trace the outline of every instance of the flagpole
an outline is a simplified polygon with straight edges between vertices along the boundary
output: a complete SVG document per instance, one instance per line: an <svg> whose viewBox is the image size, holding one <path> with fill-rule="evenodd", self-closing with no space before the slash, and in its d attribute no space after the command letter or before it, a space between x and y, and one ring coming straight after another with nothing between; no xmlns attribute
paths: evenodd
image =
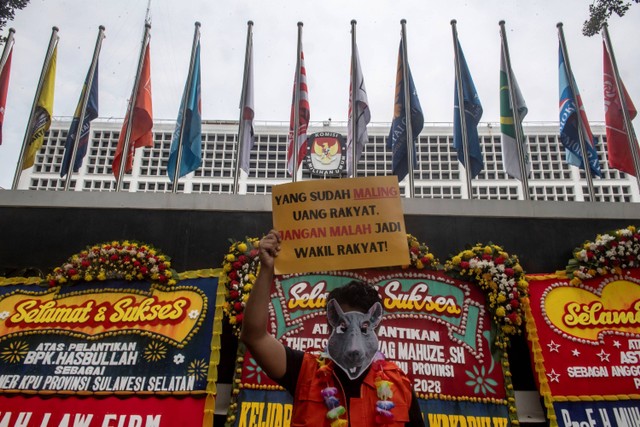
<svg viewBox="0 0 640 427"><path fill-rule="evenodd" d="M627 106L628 105L623 86L619 73L608 30L608 26L605 22L603 26L603 36L608 53L610 58L615 80L616 86L622 109L624 124L628 137L627 139L632 156L638 187L640 190L640 155L638 152L638 145L637 140Z"/></svg>
<svg viewBox="0 0 640 427"><path fill-rule="evenodd" d="M356 28L357 22L354 18L351 22L351 49L352 53L351 62L351 91L350 95L351 101L350 105L351 111L351 132L352 136L351 141L351 165L352 177L357 177L357 151L358 135L357 128L358 130L357 121L357 98L356 100L357 82L356 33Z"/></svg>
<svg viewBox="0 0 640 427"><path fill-rule="evenodd" d="M0 75L4 69L5 66L8 59L9 53L10 53L14 43L14 35L15 31L14 27L9 29L9 34L6 41L1 58L0 59Z"/></svg>
<svg viewBox="0 0 640 427"><path fill-rule="evenodd" d="M178 144L176 154L176 166L174 170L174 174L172 184L172 193L175 194L177 193L178 182L180 174L182 154L183 154L183 140L187 117L186 111L188 108L188 103L192 96L192 92L191 94L196 51L200 36L200 22L196 21L195 24L194 35L191 54L189 69L184 96L182 101L183 109L178 140Z"/></svg>
<svg viewBox="0 0 640 427"><path fill-rule="evenodd" d="M569 81L568 83L573 95L573 100L576 105L576 115L578 127L578 133L583 163L585 167L585 173L588 185L590 200L595 202L595 194L591 169L591 164L589 160L586 144L586 138L584 134L583 121L580 106L578 99L578 93L571 68L567 49L563 31L563 23L559 22L557 25L560 44L564 60L564 67Z"/></svg>
<svg viewBox="0 0 640 427"><path fill-rule="evenodd" d="M59 30L57 26L52 27L52 32L47 51L38 83L27 126L21 149L18 160L18 162L12 186L12 190L16 190L19 182L26 149L37 105L44 83L45 76L49 67L52 56L59 39L58 32Z"/></svg>
<svg viewBox="0 0 640 427"><path fill-rule="evenodd" d="M468 137L466 122L465 106L464 101L464 93L459 56L459 45L456 25L458 20L453 19L451 22L454 47L454 56L456 79L458 110L459 118L461 126L463 148L464 152L466 181L468 194L468 199L473 199L471 171L471 162L469 150Z"/></svg>
<svg viewBox="0 0 640 427"><path fill-rule="evenodd" d="M414 198L414 192L413 159L413 142L412 117L410 94L410 86L408 65L406 31L406 19L401 19L401 32L403 61L403 75L404 103L406 127L406 138L408 165L409 187L409 198Z"/></svg>
<svg viewBox="0 0 640 427"><path fill-rule="evenodd" d="M102 42L105 37L104 32L106 27L100 25L93 56L89 71L82 94L81 105L81 110L79 116L79 121L78 128L75 135L69 166L65 182L65 191L69 190L77 153L78 146L80 141L84 125L84 119L94 78Z"/></svg>
<svg viewBox="0 0 640 427"><path fill-rule="evenodd" d="M513 115L516 140L516 146L518 155L521 174L521 182L525 201L526 200L530 200L527 171L523 147L523 136L521 127L520 116L518 109L517 98L514 89L512 72L509 52L505 29L505 21L501 20L499 23L501 34L502 43L505 60L506 70L509 92L510 101Z"/></svg>
<svg viewBox="0 0 640 427"><path fill-rule="evenodd" d="M120 161L116 190L118 192L122 190L123 179L125 171L125 167L130 147L130 139L132 131L132 124L140 78L142 70L146 48L149 40L149 34L151 26L150 22L145 22L145 27L136 75L129 103L128 115L122 154Z"/></svg>
<svg viewBox="0 0 640 427"><path fill-rule="evenodd" d="M298 166L298 156L299 152L298 141L298 135L300 126L299 123L299 109L301 80L301 65L302 43L302 32L303 22L298 22L297 59L294 94L294 117L293 140L293 150L292 157L293 161L292 170L292 182L297 182Z"/></svg>
<svg viewBox="0 0 640 427"><path fill-rule="evenodd" d="M240 103L240 111L238 137L238 153L236 159L234 181L233 190L234 194L239 194L239 189L240 162L243 158L245 148L243 143L245 135L244 128L244 109L246 102L249 74L249 66L252 59L252 26L255 24L250 19L247 23L247 39L245 53L245 57L243 77L242 88Z"/></svg>

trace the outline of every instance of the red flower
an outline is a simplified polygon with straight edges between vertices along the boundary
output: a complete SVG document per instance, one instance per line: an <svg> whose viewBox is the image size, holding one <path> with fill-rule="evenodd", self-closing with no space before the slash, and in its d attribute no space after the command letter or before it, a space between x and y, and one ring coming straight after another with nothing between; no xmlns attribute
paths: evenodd
<svg viewBox="0 0 640 427"><path fill-rule="evenodd" d="M467 261L461 261L460 263L460 267L463 269L468 269L470 267L470 263Z"/></svg>
<svg viewBox="0 0 640 427"><path fill-rule="evenodd" d="M419 248L415 247L411 247L410 250L411 252L415 254L419 254Z"/></svg>
<svg viewBox="0 0 640 427"><path fill-rule="evenodd" d="M49 281L49 287L55 287L57 283L55 283L57 282L53 279Z"/></svg>
<svg viewBox="0 0 640 427"><path fill-rule="evenodd" d="M230 271L228 274L229 279L233 281L238 279L237 273L234 271Z"/></svg>
<svg viewBox="0 0 640 427"><path fill-rule="evenodd" d="M234 261L232 265L233 269L237 270L241 269L243 264L239 261Z"/></svg>
<svg viewBox="0 0 640 427"><path fill-rule="evenodd" d="M231 290L229 293L229 298L232 300L234 300L238 298L239 294L239 292L235 290Z"/></svg>
<svg viewBox="0 0 640 427"><path fill-rule="evenodd" d="M496 259L495 257L494 263L497 264L504 264L505 260L505 258L503 257L497 257Z"/></svg>
<svg viewBox="0 0 640 427"><path fill-rule="evenodd" d="M488 261L492 260L492 256L489 254L483 254L482 259Z"/></svg>
<svg viewBox="0 0 640 427"><path fill-rule="evenodd" d="M144 275L148 274L148 268L146 266L142 266L141 268L140 266L140 273Z"/></svg>
<svg viewBox="0 0 640 427"><path fill-rule="evenodd" d="M119 257L118 256L117 254L114 254L110 256L110 260L113 261L117 261Z"/></svg>
<svg viewBox="0 0 640 427"><path fill-rule="evenodd" d="M246 255L242 255L238 257L238 262L242 265L246 264L248 261L248 257Z"/></svg>
<svg viewBox="0 0 640 427"><path fill-rule="evenodd" d="M515 273L513 269L511 268L505 268L505 274L509 277L513 277Z"/></svg>
<svg viewBox="0 0 640 427"><path fill-rule="evenodd" d="M77 274L79 272L76 269L72 268L68 270L68 272L69 276L73 276Z"/></svg>
<svg viewBox="0 0 640 427"><path fill-rule="evenodd" d="M426 257L422 257L421 260L421 261L425 266L430 264L430 260Z"/></svg>
<svg viewBox="0 0 640 427"><path fill-rule="evenodd" d="M510 302L511 307L515 309L519 307L520 304L518 300L516 299L512 299Z"/></svg>
<svg viewBox="0 0 640 427"><path fill-rule="evenodd" d="M166 276L162 275L160 275L158 280L160 281L158 282L164 283L168 281L168 278Z"/></svg>
<svg viewBox="0 0 640 427"><path fill-rule="evenodd" d="M252 249L249 254L250 257L253 258L257 257L259 253L259 250L257 249Z"/></svg>
<svg viewBox="0 0 640 427"><path fill-rule="evenodd" d="M613 248L617 247L618 246L618 242L614 241L611 241L610 243L610 247Z"/></svg>
<svg viewBox="0 0 640 427"><path fill-rule="evenodd" d="M141 264L140 262L136 260L136 261L133 262L133 264L135 267L139 267Z"/></svg>
<svg viewBox="0 0 640 427"><path fill-rule="evenodd" d="M588 251L587 250L586 255L588 259L593 259L594 257L594 253L592 251Z"/></svg>
<svg viewBox="0 0 640 427"><path fill-rule="evenodd" d="M237 302L235 303L234 304L234 310L239 313L243 311L243 306L241 302Z"/></svg>
<svg viewBox="0 0 640 427"><path fill-rule="evenodd" d="M84 259L81 263L82 267L86 268L89 267L91 263L88 260Z"/></svg>
<svg viewBox="0 0 640 427"><path fill-rule="evenodd" d="M237 324L241 324L243 320L243 313L242 313L235 315L236 323Z"/></svg>
<svg viewBox="0 0 640 427"><path fill-rule="evenodd" d="M158 269L159 271L163 271L166 270L166 265L164 263L160 263L159 265L158 263Z"/></svg>
<svg viewBox="0 0 640 427"><path fill-rule="evenodd" d="M510 321L513 324L517 324L517 319L518 321L519 315L515 312L511 312L507 317Z"/></svg>

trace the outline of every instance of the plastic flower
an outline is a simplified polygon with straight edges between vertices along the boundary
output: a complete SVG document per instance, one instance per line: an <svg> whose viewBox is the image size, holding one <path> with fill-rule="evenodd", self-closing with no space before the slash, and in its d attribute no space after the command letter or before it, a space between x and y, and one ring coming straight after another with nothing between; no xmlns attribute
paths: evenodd
<svg viewBox="0 0 640 427"><path fill-rule="evenodd" d="M501 246L490 244L477 244L473 247L460 252L445 263L445 270L458 279L465 280L477 285L485 294L488 308L493 317L494 322L500 327L496 344L505 348L508 344L508 336L521 333L524 314L522 310L522 301L528 297L528 285L522 268L517 257L509 255Z"/></svg>
<svg viewBox="0 0 640 427"><path fill-rule="evenodd" d="M171 266L170 258L145 244L132 243L128 241L113 241L97 245L94 245L72 256L60 267L56 267L47 277L48 286L59 286L65 283L101 281L112 279L132 281L137 280L150 280L175 286L176 280L168 280L176 275Z"/></svg>
<svg viewBox="0 0 640 427"><path fill-rule="evenodd" d="M573 251L573 257L569 262L566 269L571 285L578 286L584 280L609 274L622 274L623 269L635 268L640 267L640 234L635 226L631 225L625 228L597 235L595 241L587 241Z"/></svg>

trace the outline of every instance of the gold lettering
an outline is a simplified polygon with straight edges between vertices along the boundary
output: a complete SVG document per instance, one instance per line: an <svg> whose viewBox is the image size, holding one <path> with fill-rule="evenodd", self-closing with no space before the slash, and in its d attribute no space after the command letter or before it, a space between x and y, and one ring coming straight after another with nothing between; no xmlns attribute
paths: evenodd
<svg viewBox="0 0 640 427"><path fill-rule="evenodd" d="M56 301L49 301L42 303L38 300L30 300L19 303L15 307L16 313L9 318L8 324L79 324L87 322L90 318L90 313L94 306L95 302L91 300L86 302L81 305L71 306L57 305Z"/></svg>
<svg viewBox="0 0 640 427"><path fill-rule="evenodd" d="M630 309L626 310L606 310L601 302L594 302L590 304L585 304L573 303L567 304L565 313L563 316L563 322L568 326L572 327L595 328L605 326L609 327L614 326L624 327L640 325L640 301L636 301Z"/></svg>

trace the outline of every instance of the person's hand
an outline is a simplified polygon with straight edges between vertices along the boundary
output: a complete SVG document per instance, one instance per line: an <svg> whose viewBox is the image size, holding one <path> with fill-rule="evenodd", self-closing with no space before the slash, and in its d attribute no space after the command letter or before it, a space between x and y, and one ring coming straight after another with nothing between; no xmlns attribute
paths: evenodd
<svg viewBox="0 0 640 427"><path fill-rule="evenodd" d="M273 270L274 260L277 256L280 250L281 237L279 232L275 230L270 230L268 234L261 239L259 243L259 256L262 266Z"/></svg>

